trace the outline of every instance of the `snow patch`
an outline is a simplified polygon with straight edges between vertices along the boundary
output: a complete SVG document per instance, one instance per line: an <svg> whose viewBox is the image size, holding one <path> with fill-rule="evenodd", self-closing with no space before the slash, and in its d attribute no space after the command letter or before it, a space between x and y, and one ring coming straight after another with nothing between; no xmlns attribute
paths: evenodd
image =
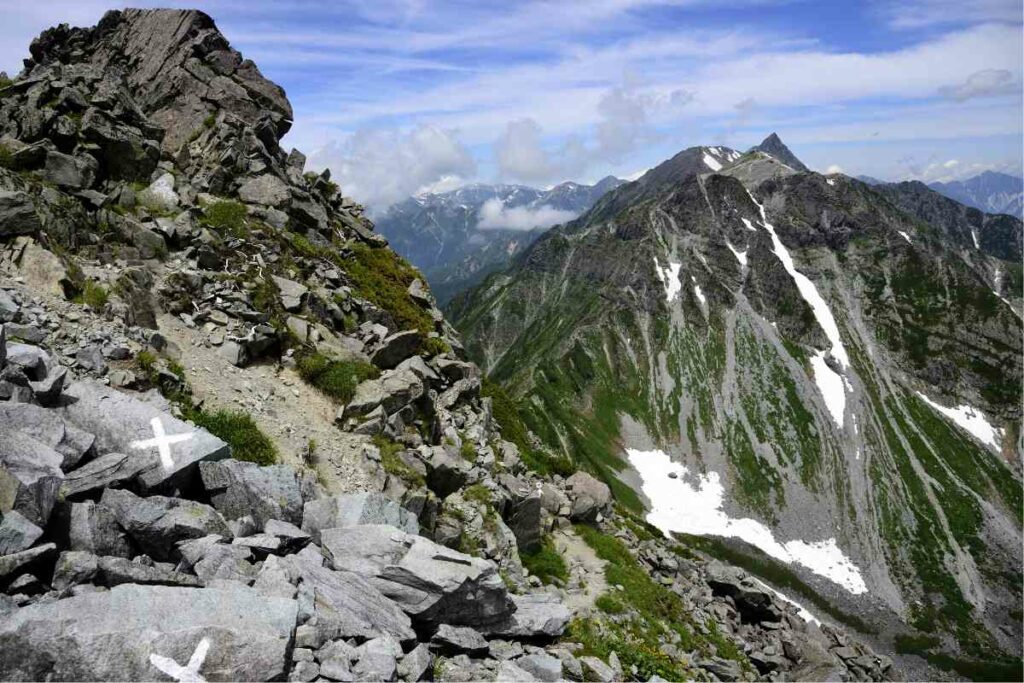
<svg viewBox="0 0 1024 683"><path fill-rule="evenodd" d="M665 288L667 301L671 302L677 297L681 290L682 286L679 277L681 267L681 263L670 261L668 266L663 269L655 257L655 269L658 276Z"/></svg>
<svg viewBox="0 0 1024 683"><path fill-rule="evenodd" d="M912 244L912 240L906 231L898 231L898 232L907 243Z"/></svg>
<svg viewBox="0 0 1024 683"><path fill-rule="evenodd" d="M826 181L829 186L833 186L835 185L835 181L834 180L830 178L826 178Z"/></svg>
<svg viewBox="0 0 1024 683"><path fill-rule="evenodd" d="M988 421L982 412L967 405L951 408L943 406L932 400L922 393L917 391L917 395L931 407L945 416L984 444L998 451L1003 431L994 427Z"/></svg>
<svg viewBox="0 0 1024 683"><path fill-rule="evenodd" d="M727 239L726 244L729 249L733 254L742 267L746 267L747 263L746 251L739 251L733 247L733 246Z"/></svg>
<svg viewBox="0 0 1024 683"><path fill-rule="evenodd" d="M827 303L821 295L816 286L807 276L797 271L790 253L778 237L772 224L767 222L764 207L758 203L751 193L751 198L758 207L762 217L762 223L771 235L774 252L793 279L801 295L810 306L819 325L825 333L831 344L831 353L842 369L849 367L849 360L834 317ZM819 351L811 360L816 382L829 411L838 425L842 428L846 397L846 379L826 364L824 352Z"/></svg>
<svg viewBox="0 0 1024 683"><path fill-rule="evenodd" d="M802 605L781 592L777 590L752 575L750 578L759 586L771 592L783 601L796 607L798 611L798 615L806 622L819 625L823 623Z"/></svg>
<svg viewBox="0 0 1024 683"><path fill-rule="evenodd" d="M709 154L705 153L703 157L703 160L706 165L714 171L718 171L721 170L722 166L721 162L720 162Z"/></svg>
<svg viewBox="0 0 1024 683"><path fill-rule="evenodd" d="M832 581L853 594L866 593L867 586L858 568L839 548L835 538L810 543L799 539L786 542L777 541L771 529L758 521L750 518L733 519L723 511L724 488L716 471L703 475L690 473L686 467L673 461L661 450L644 451L625 449L630 463L640 475L643 493L652 503L646 519L667 534L673 532L738 538L758 548L772 557L788 564L800 564L816 574Z"/></svg>
<svg viewBox="0 0 1024 683"><path fill-rule="evenodd" d="M746 218L741 218L742 221L748 230L755 232L756 232L756 229L752 224L750 220Z"/></svg>
<svg viewBox="0 0 1024 683"><path fill-rule="evenodd" d="M975 249L980 249L980 244L977 232L977 230L972 228L971 233L973 242Z"/></svg>
<svg viewBox="0 0 1024 683"><path fill-rule="evenodd" d="M706 306L706 298L703 293L694 276L691 276L691 280L693 284L694 291L696 296L699 300L701 304Z"/></svg>

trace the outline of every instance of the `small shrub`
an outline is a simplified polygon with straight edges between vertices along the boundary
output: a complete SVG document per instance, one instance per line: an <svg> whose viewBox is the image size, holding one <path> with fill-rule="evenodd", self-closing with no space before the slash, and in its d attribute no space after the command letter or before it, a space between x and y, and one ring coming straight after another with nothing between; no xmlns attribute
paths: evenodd
<svg viewBox="0 0 1024 683"><path fill-rule="evenodd" d="M0 143L0 168L10 169L13 165L13 155L10 149L4 144Z"/></svg>
<svg viewBox="0 0 1024 683"><path fill-rule="evenodd" d="M231 457L264 466L276 463L278 459L278 453L274 444L258 427L249 414L243 412L220 410L211 413L195 408L184 409L185 416L195 424L228 443L231 449Z"/></svg>
<svg viewBox="0 0 1024 683"><path fill-rule="evenodd" d="M431 337L424 340L420 348L420 354L428 357L451 352L451 348L449 344L439 337Z"/></svg>
<svg viewBox="0 0 1024 683"><path fill-rule="evenodd" d="M624 604L618 600L611 593L605 593L598 597L595 602L595 606L600 610L608 614L616 615L625 612L626 608Z"/></svg>
<svg viewBox="0 0 1024 683"><path fill-rule="evenodd" d="M211 112L204 120L202 125L206 128L211 128L215 125L216 119L216 114Z"/></svg>
<svg viewBox="0 0 1024 683"><path fill-rule="evenodd" d="M346 403L351 400L359 383L368 379L373 379L379 376L379 371L375 366L359 361L347 361L331 359L318 352L300 353L297 359L297 368L302 379L326 395L342 403Z"/></svg>
<svg viewBox="0 0 1024 683"><path fill-rule="evenodd" d="M386 248L372 248L362 244L352 246L352 257L343 260L342 264L358 295L390 313L401 329L417 329L425 336L434 329L434 322L430 315L409 295L408 288L415 279L421 278L419 272L391 250Z"/></svg>
<svg viewBox="0 0 1024 683"><path fill-rule="evenodd" d="M103 286L96 282L88 279L84 284L81 291L73 300L74 303L82 304L86 305L95 310L100 311L104 308L109 298L109 293Z"/></svg>
<svg viewBox="0 0 1024 683"><path fill-rule="evenodd" d="M203 209L204 215L199 221L204 225L212 229L230 234L235 237L242 238L246 237L248 233L246 218L247 214L246 207L239 202L231 200L221 200L208 205Z"/></svg>
<svg viewBox="0 0 1024 683"><path fill-rule="evenodd" d="M460 450L461 457L471 463L475 462L478 456L477 450L472 442L467 439L463 441Z"/></svg>
<svg viewBox="0 0 1024 683"><path fill-rule="evenodd" d="M408 465L399 455L404 449L402 445L393 441L382 435L376 435L371 439L380 451L382 468L388 473L397 477L411 486L420 486L425 485L425 479L422 474Z"/></svg>
<svg viewBox="0 0 1024 683"><path fill-rule="evenodd" d="M550 536L545 536L542 540L539 548L532 552L521 552L520 557L524 567L546 584L550 584L555 579L565 582L569 577L568 568L564 559L558 551Z"/></svg>
<svg viewBox="0 0 1024 683"><path fill-rule="evenodd" d="M304 464L308 467L313 467L316 459L317 441L313 438L309 439L305 448L302 453L302 459Z"/></svg>
<svg viewBox="0 0 1024 683"><path fill-rule="evenodd" d="M484 505L490 505L492 501L491 494L487 487L478 483L465 488L462 493L462 496L465 500Z"/></svg>

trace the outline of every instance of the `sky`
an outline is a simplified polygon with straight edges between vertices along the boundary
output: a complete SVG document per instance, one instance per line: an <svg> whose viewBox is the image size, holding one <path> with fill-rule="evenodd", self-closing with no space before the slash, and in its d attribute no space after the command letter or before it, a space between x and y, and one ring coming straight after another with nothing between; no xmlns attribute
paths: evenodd
<svg viewBox="0 0 1024 683"><path fill-rule="evenodd" d="M885 180L954 180L988 170L1022 173L1022 5L1020 0L847 0L505 0L211 0L118 3L104 0L0 0L0 69L15 75L33 37L52 24L93 25L106 10L127 5L194 7L210 13L232 44L289 94L296 120L284 143L306 152L312 168L328 167L345 192L377 210L416 192L450 189L469 182L515 182L544 187L566 180L593 182L605 176L633 177L687 147L704 144L747 149L774 131L815 171L870 175Z"/></svg>

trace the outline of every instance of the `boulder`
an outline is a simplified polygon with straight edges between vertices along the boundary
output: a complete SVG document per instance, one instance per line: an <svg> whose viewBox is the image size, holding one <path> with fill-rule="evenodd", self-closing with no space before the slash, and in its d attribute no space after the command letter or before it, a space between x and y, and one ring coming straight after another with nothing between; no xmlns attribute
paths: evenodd
<svg viewBox="0 0 1024 683"><path fill-rule="evenodd" d="M62 591L80 583L91 583L111 587L122 584L161 585L199 587L203 585L198 577L157 566L150 566L121 557L99 557L83 551L68 551L61 554L56 563L52 583L54 588Z"/></svg>
<svg viewBox="0 0 1024 683"><path fill-rule="evenodd" d="M150 453L131 456L119 453L109 453L67 473L60 490L64 497L72 500L78 497L91 494L105 488L129 482L141 472L153 466L158 457L155 453Z"/></svg>
<svg viewBox="0 0 1024 683"><path fill-rule="evenodd" d="M611 501L611 492L608 486L585 471L577 471L566 480L566 485L572 504L571 518L575 521L588 522L596 522L598 514L606 510Z"/></svg>
<svg viewBox="0 0 1024 683"><path fill-rule="evenodd" d="M715 594L730 597L746 623L754 623L765 621L780 621L782 614L775 605L774 595L737 568L712 561L706 568L706 582Z"/></svg>
<svg viewBox="0 0 1024 683"><path fill-rule="evenodd" d="M344 410L345 417L356 417L368 414L380 405L387 414L393 414L403 407L412 403L424 395L425 385L422 379L410 369L396 369L383 372L379 378L362 382L357 386L354 397L346 406Z"/></svg>
<svg viewBox="0 0 1024 683"><path fill-rule="evenodd" d="M398 605L386 597L366 578L348 571L335 571L304 560L301 553L283 558L281 562L298 587L299 601L307 605L312 617L308 624L317 647L327 642L341 638L355 638L366 639L389 635L403 643L413 642L416 637L409 618Z"/></svg>
<svg viewBox="0 0 1024 683"><path fill-rule="evenodd" d="M398 672L399 678L403 681L412 682L422 680L427 671L430 667L432 658L427 643L421 643L401 659L398 666Z"/></svg>
<svg viewBox="0 0 1024 683"><path fill-rule="evenodd" d="M408 330L395 333L385 338L371 356L373 364L383 369L393 369L404 360L417 353L423 338L418 330Z"/></svg>
<svg viewBox="0 0 1024 683"><path fill-rule="evenodd" d="M467 482L472 466L453 446L430 446L429 455L426 459L427 473L426 482L428 487L440 498L444 498L462 488Z"/></svg>
<svg viewBox="0 0 1024 683"><path fill-rule="evenodd" d="M0 443L4 443L0 455L0 514L14 510L32 523L40 527L45 527L57 498L63 477L60 467L63 459L61 455L43 443L17 431L10 431L0 424Z"/></svg>
<svg viewBox="0 0 1024 683"><path fill-rule="evenodd" d="M293 600L267 597L245 587L191 588L125 584L103 592L92 592L70 598L30 605L5 616L0 623L0 662L4 663L3 677L12 680L163 680L167 676L169 660L185 667L205 639L208 647L196 674L206 680L274 680L283 677L298 606Z"/></svg>
<svg viewBox="0 0 1024 683"><path fill-rule="evenodd" d="M232 534L223 517L211 507L194 501L156 496L141 498L125 490L105 489L99 503L111 511L119 524L147 555L159 560L174 561L179 556L175 546L179 542L214 535L231 538Z"/></svg>
<svg viewBox="0 0 1024 683"><path fill-rule="evenodd" d="M478 631L468 627L457 627L442 623L430 640L430 647L443 654L450 655L464 653L470 656L480 656L488 653L488 642Z"/></svg>
<svg viewBox="0 0 1024 683"><path fill-rule="evenodd" d="M46 563L56 552L56 545L51 542L19 552L0 556L0 585L6 584L20 574L38 564ZM0 662L4 661L2 654L2 646L0 646Z"/></svg>
<svg viewBox="0 0 1024 683"><path fill-rule="evenodd" d="M319 542L322 530L343 527L350 527L358 525L391 525L412 534L419 534L419 525L415 514L380 493L364 493L345 494L308 502L303 508L302 521L302 529L312 535L315 541Z"/></svg>
<svg viewBox="0 0 1024 683"><path fill-rule="evenodd" d="M42 535L43 530L16 511L10 510L2 515L0 522L0 555L8 555L28 549Z"/></svg>
<svg viewBox="0 0 1024 683"><path fill-rule="evenodd" d="M216 534L185 542L178 547L182 558L182 563L192 571L207 584L215 580L237 581L247 585L258 576L258 569L249 561L253 559L253 554L250 548L238 545L221 543L222 537Z"/></svg>
<svg viewBox="0 0 1024 683"><path fill-rule="evenodd" d="M288 203L291 197L290 191L286 183L275 176L270 174L265 174L249 180L242 184L238 191L239 198L244 202L252 204L258 204L263 206L280 207Z"/></svg>
<svg viewBox="0 0 1024 683"><path fill-rule="evenodd" d="M616 680L616 675L614 670L604 662L596 657L592 656L584 656L579 659L583 672L584 680L602 683L609 683Z"/></svg>
<svg viewBox="0 0 1024 683"><path fill-rule="evenodd" d="M178 195L175 191L175 178L170 172L163 173L145 189L138 193L137 200L146 207L160 211L167 212L177 209L180 200Z"/></svg>
<svg viewBox="0 0 1024 683"><path fill-rule="evenodd" d="M64 393L66 399L59 411L65 420L96 436L96 449L101 453L118 452L143 460L150 465L138 473L138 480L144 491L161 487L170 488L187 484L193 475L198 462L224 459L229 455L229 446L217 437L180 420L150 403L141 401L129 395L91 381L73 383ZM176 440L166 446L170 457L153 460L152 455L159 450L154 440L168 437ZM109 418L116 414L116 421Z"/></svg>
<svg viewBox="0 0 1024 683"><path fill-rule="evenodd" d="M311 535L298 527L290 523L274 519L267 521L263 528L265 533L280 539L282 548L292 551L302 548L312 540Z"/></svg>
<svg viewBox="0 0 1024 683"><path fill-rule="evenodd" d="M215 462L204 462L200 464L200 476L213 506L228 519L237 519L247 515L252 517L260 529L271 520L281 520L296 525L302 523L304 499L312 497L316 481L288 465L259 466L253 463L229 459Z"/></svg>
<svg viewBox="0 0 1024 683"><path fill-rule="evenodd" d="M393 681L397 679L397 660L403 653L401 645L392 637L381 637L369 640L356 648L357 661L352 671L358 681Z"/></svg>
<svg viewBox="0 0 1024 683"><path fill-rule="evenodd" d="M419 623L475 626L498 622L508 617L515 608L495 564L442 546L425 538L408 534L396 528L382 525L369 525L330 530L323 535L324 548L335 567L348 568L370 577L373 583L383 594L396 602Z"/></svg>
<svg viewBox="0 0 1024 683"><path fill-rule="evenodd" d="M114 514L109 508L90 501L59 504L55 509L50 526L56 541L62 548L84 551L100 556L131 557L131 550L126 535L118 523Z"/></svg>
<svg viewBox="0 0 1024 683"><path fill-rule="evenodd" d="M546 593L512 595L511 599L515 606L515 611L503 620L487 625L481 626L480 630L489 637L524 639L545 638L555 638L563 634L573 614L571 609L560 601L557 596Z"/></svg>
<svg viewBox="0 0 1024 683"><path fill-rule="evenodd" d="M529 672L518 666L516 661L502 661L499 665L495 674L495 681L533 682L538 680Z"/></svg>
<svg viewBox="0 0 1024 683"><path fill-rule="evenodd" d="M39 172L44 179L65 189L74 190L89 188L94 182L98 169L98 165L95 159L87 154L75 157L52 150L46 152L45 165Z"/></svg>
<svg viewBox="0 0 1024 683"><path fill-rule="evenodd" d="M288 311L292 312L300 310L302 306L302 301L308 291L308 288L297 282L277 276L271 276L279 290L283 307Z"/></svg>
<svg viewBox="0 0 1024 683"><path fill-rule="evenodd" d="M528 672L537 680L552 683L562 679L562 663L560 659L544 652L534 653L515 660L515 665Z"/></svg>
<svg viewBox="0 0 1024 683"><path fill-rule="evenodd" d="M525 495L514 497L510 503L506 515L506 521L515 536L519 550L523 552L530 552L539 549L544 531L544 514L541 491L534 489Z"/></svg>
<svg viewBox="0 0 1024 683"><path fill-rule="evenodd" d="M26 192L0 190L0 238L5 238L17 235L31 234L41 230L42 224L31 197Z"/></svg>

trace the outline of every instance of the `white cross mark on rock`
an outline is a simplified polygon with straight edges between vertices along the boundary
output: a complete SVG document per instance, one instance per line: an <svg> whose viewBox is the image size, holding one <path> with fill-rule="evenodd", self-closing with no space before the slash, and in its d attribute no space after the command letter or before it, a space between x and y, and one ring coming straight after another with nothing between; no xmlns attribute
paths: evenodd
<svg viewBox="0 0 1024 683"><path fill-rule="evenodd" d="M166 435L161 419L155 416L151 421L151 426L154 433L154 438L150 439L133 441L130 445L133 449L157 448L164 468L168 470L173 469L174 463L171 453L170 445L174 443L185 441L193 437L193 433Z"/></svg>
<svg viewBox="0 0 1024 683"><path fill-rule="evenodd" d="M155 654L150 654L150 661L153 666L181 683L206 683L205 679L199 672L211 643L204 637L199 643L186 666L179 665L175 660Z"/></svg>

